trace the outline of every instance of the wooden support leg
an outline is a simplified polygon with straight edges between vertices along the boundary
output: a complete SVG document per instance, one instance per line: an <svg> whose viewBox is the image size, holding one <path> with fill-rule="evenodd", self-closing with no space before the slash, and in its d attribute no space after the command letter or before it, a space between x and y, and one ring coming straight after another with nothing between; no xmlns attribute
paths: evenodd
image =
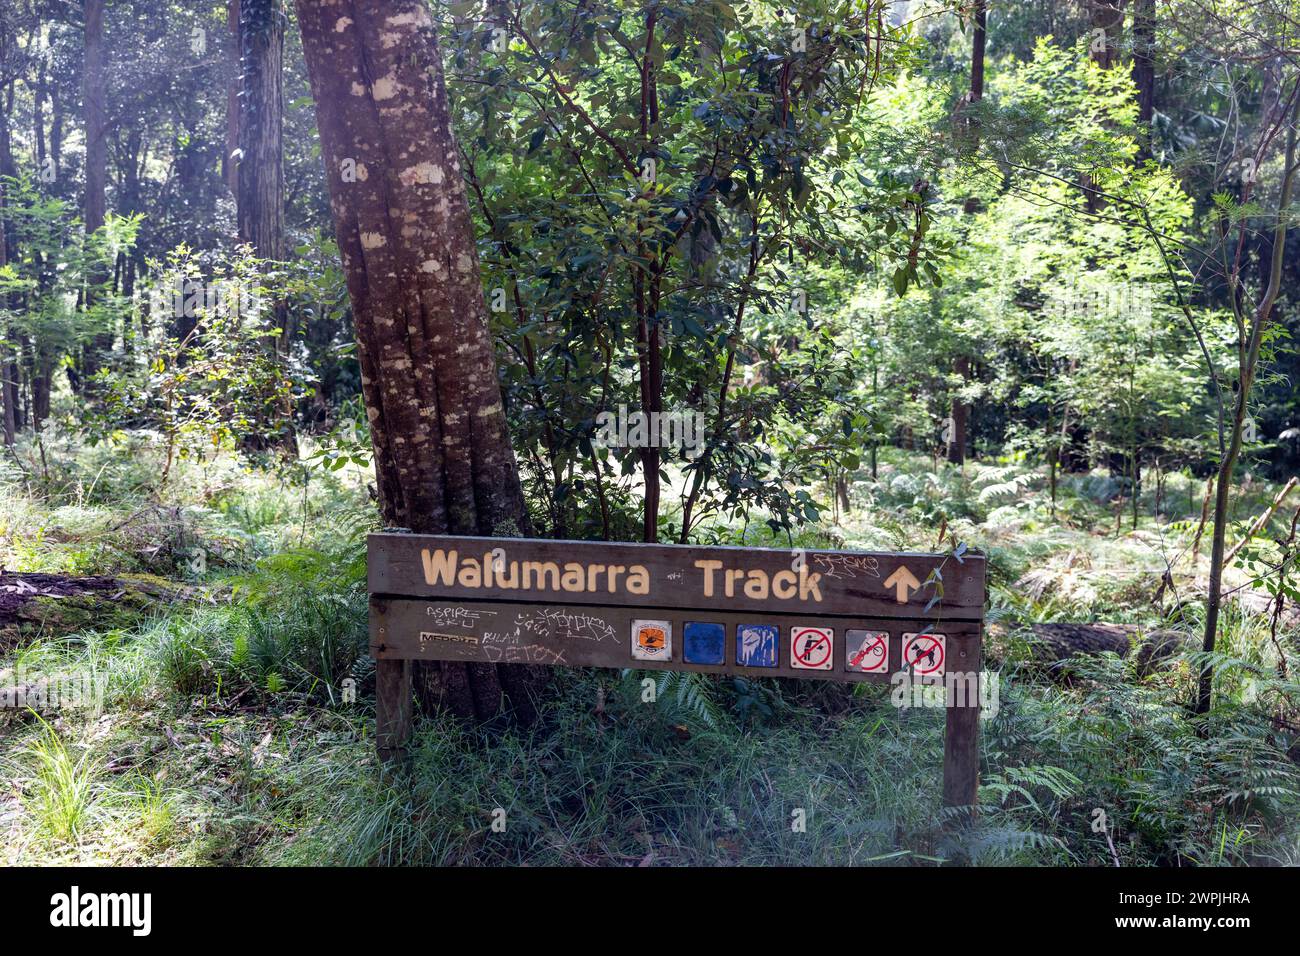
<svg viewBox="0 0 1300 956"><path fill-rule="evenodd" d="M387 763L404 756L411 729L412 713L412 663L408 660L379 659L376 663L376 712L377 720L376 737L378 752L381 762Z"/></svg>
<svg viewBox="0 0 1300 956"><path fill-rule="evenodd" d="M984 679L980 673L980 638L978 634L952 640L947 666L950 673L946 718L943 779L943 799L946 807L970 807L970 815L974 814L977 802L979 763L980 680Z"/></svg>

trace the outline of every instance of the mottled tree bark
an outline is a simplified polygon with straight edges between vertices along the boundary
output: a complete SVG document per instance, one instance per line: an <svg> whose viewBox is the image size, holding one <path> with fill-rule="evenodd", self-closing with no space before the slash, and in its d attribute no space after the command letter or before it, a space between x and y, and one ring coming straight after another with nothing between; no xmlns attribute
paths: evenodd
<svg viewBox="0 0 1300 956"><path fill-rule="evenodd" d="M52 163L56 184L60 184L60 190L63 181L62 174L62 148L64 136L64 99L57 85L50 87L51 119L49 145L49 157Z"/></svg>
<svg viewBox="0 0 1300 956"><path fill-rule="evenodd" d="M17 428L17 390L16 375L10 380L11 369L16 371L12 356L12 346L9 340L9 331L4 325L0 325L0 416L4 445L14 445ZM12 81L6 85L3 102L0 106L0 176L11 177L15 173L12 153L11 116L14 101ZM5 184L0 180L0 271L6 266L9 260L8 223L5 213ZM0 18L0 57L8 45L8 30ZM0 305L9 305L1 300Z"/></svg>
<svg viewBox="0 0 1300 956"><path fill-rule="evenodd" d="M46 157L46 144L44 112L44 104L48 94L45 65L43 61L38 61L37 78L33 94L33 126L35 137L37 166L38 170L44 170Z"/></svg>
<svg viewBox="0 0 1300 956"><path fill-rule="evenodd" d="M947 432L946 455L948 462L958 465L963 465L966 459L969 406L958 394L954 394L950 404L950 416ZM960 376L963 384L970 379L970 359L965 356L959 356L954 361L954 373Z"/></svg>
<svg viewBox="0 0 1300 956"><path fill-rule="evenodd" d="M12 125L14 119L15 84L27 67L20 58L17 62L9 61L10 57L23 52L16 41L15 6L0 6L0 75L3 79L3 100L0 104L0 177L15 177L18 173L13 154ZM0 327L0 403L5 441L8 445L25 426L27 416L24 414L21 359L28 353L27 337L17 325L6 328ZM15 244L16 232L4 212L4 186L0 183L0 267L20 257ZM33 95L34 124L37 130L37 171L44 171L44 141L41 129L41 93L45 84L44 62L38 59L36 90ZM25 293L11 292L7 300L0 303L16 313L24 308Z"/></svg>
<svg viewBox="0 0 1300 956"><path fill-rule="evenodd" d="M1124 21L1123 0L1087 0L1088 15L1092 30L1090 53L1092 59L1102 70L1109 70L1117 64L1120 56ZM1105 203L1096 191L1092 176L1085 172L1080 176L1080 183L1084 190L1086 212L1096 215L1103 207Z"/></svg>
<svg viewBox="0 0 1300 956"><path fill-rule="evenodd" d="M39 345L32 349L35 353L31 361L31 416L33 428L37 432L42 432L44 424L50 416L51 406L52 381L54 372L54 358Z"/></svg>
<svg viewBox="0 0 1300 956"><path fill-rule="evenodd" d="M1117 64L1121 52L1124 18L1124 0L1087 0L1088 14L1093 33L1093 41L1090 47L1091 58L1103 69L1109 69Z"/></svg>
<svg viewBox="0 0 1300 956"><path fill-rule="evenodd" d="M11 347L8 342L8 330L0 324L0 403L3 444L12 446L15 442L16 428L15 406L16 390L11 390L8 373L11 365L10 353ZM6 235L6 223L4 217L4 186L0 183L0 269L4 269L8 262Z"/></svg>
<svg viewBox="0 0 1300 956"><path fill-rule="evenodd" d="M337 238L354 313L364 397L372 433L381 508L386 523L418 532L519 536L529 530L523 496L508 435L465 189L450 117L435 27L421 0L295 0L313 92ZM504 692L526 718L536 674L520 666L442 664L438 672L425 664L424 697L443 701L462 716L490 717L500 709Z"/></svg>

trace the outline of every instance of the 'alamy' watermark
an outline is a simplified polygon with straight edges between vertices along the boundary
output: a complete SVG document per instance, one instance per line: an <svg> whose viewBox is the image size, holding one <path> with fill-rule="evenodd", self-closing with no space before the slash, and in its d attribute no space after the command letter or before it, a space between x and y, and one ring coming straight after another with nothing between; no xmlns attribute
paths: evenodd
<svg viewBox="0 0 1300 956"><path fill-rule="evenodd" d="M1000 678L997 672L967 672L951 671L931 677L913 674L910 670L896 672L891 678L891 703L898 709L961 707L979 706L982 719L992 719L998 713L1000 696Z"/></svg>
<svg viewBox="0 0 1300 956"><path fill-rule="evenodd" d="M616 412L606 411L598 414L595 421L596 427L595 444L599 447L638 448L668 448L681 447L689 458L696 458L703 450L705 431L704 414L694 410L659 412L628 411L627 405L619 405Z"/></svg>
<svg viewBox="0 0 1300 956"><path fill-rule="evenodd" d="M50 926L58 928L98 927L128 927L135 937L150 936L152 897L148 892L124 893L88 892L82 893L77 885L73 885L68 893L57 893L51 896Z"/></svg>
<svg viewBox="0 0 1300 956"><path fill-rule="evenodd" d="M1118 283L1114 285L1095 288L1082 288L1070 285L1050 296L1045 306L1046 313L1052 318L1064 321L1086 322L1091 320L1112 319L1128 321L1136 321L1150 316L1160 302L1151 287L1137 283Z"/></svg>
<svg viewBox="0 0 1300 956"><path fill-rule="evenodd" d="M67 710L82 710L97 713L102 711L105 692L105 682L103 676L89 670L77 670L48 673L18 667L0 673L0 709L30 709L38 711Z"/></svg>
<svg viewBox="0 0 1300 956"><path fill-rule="evenodd" d="M257 317L263 310L263 297L253 288L241 282L219 281L206 283L193 279L178 277L173 284L156 287L149 294L151 312L156 315L170 315L175 318L197 318L221 313Z"/></svg>

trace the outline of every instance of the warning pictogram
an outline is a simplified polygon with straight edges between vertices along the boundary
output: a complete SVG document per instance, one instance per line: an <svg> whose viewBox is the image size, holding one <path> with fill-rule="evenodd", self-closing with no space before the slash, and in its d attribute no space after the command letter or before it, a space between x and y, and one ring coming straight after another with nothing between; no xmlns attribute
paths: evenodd
<svg viewBox="0 0 1300 956"><path fill-rule="evenodd" d="M833 629L821 627L791 627L790 659L791 667L797 669L831 670L833 653Z"/></svg>
<svg viewBox="0 0 1300 956"><path fill-rule="evenodd" d="M945 671L945 650L946 638L944 634L926 633L905 633L903 637L903 647L902 654L904 665L910 668L915 675L926 676L936 676L943 675Z"/></svg>
<svg viewBox="0 0 1300 956"><path fill-rule="evenodd" d="M888 632L849 629L846 633L846 671L858 673L888 673L889 667Z"/></svg>
<svg viewBox="0 0 1300 956"><path fill-rule="evenodd" d="M638 660L659 661L672 661L672 634L670 622L657 620L634 620L632 625L631 646L633 658Z"/></svg>

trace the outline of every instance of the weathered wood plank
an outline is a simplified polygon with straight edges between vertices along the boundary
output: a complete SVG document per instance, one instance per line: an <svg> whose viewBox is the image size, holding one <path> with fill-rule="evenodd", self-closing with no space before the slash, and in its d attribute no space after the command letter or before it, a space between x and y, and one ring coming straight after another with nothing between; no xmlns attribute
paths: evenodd
<svg viewBox="0 0 1300 956"><path fill-rule="evenodd" d="M985 558L970 552L959 560L951 555L919 553L884 553L686 546L373 533L368 538L369 592L383 596L473 600L710 609L724 605L728 610L915 619L934 616L960 620L981 620L985 596ZM942 596L927 612L927 607L941 588Z"/></svg>
<svg viewBox="0 0 1300 956"><path fill-rule="evenodd" d="M979 631L971 635L960 635L948 641L949 664L953 670L973 675L972 681L950 692L946 714L943 778L943 796L945 807L969 807L972 814L977 803L979 768L980 681L984 679L981 673L981 644Z"/></svg>
<svg viewBox="0 0 1300 956"><path fill-rule="evenodd" d="M977 662L979 623L936 619L926 622L864 617L854 618L796 614L783 615L715 609L708 611L581 605L528 605L500 602L435 601L374 597L371 604L371 653L379 661L398 659L529 663L545 665L659 669L741 674L753 677L776 677L885 682L902 669L902 634L927 631L945 634L949 648L975 648ZM791 660L794 627L829 630L830 670L795 667ZM635 659L632 650L634 621L651 619L669 624L670 658L660 661ZM722 625L722 663L716 664L691 663L686 659L685 632L690 623ZM753 625L775 629L776 666L747 666L741 663L738 629ZM857 632L888 633L886 668L879 673L861 673L847 667L852 650L860 649L865 636Z"/></svg>
<svg viewBox="0 0 1300 956"><path fill-rule="evenodd" d="M376 660L376 736L377 748L381 761L388 762L398 758L403 754L410 735L412 716L412 684L411 661L390 658Z"/></svg>

